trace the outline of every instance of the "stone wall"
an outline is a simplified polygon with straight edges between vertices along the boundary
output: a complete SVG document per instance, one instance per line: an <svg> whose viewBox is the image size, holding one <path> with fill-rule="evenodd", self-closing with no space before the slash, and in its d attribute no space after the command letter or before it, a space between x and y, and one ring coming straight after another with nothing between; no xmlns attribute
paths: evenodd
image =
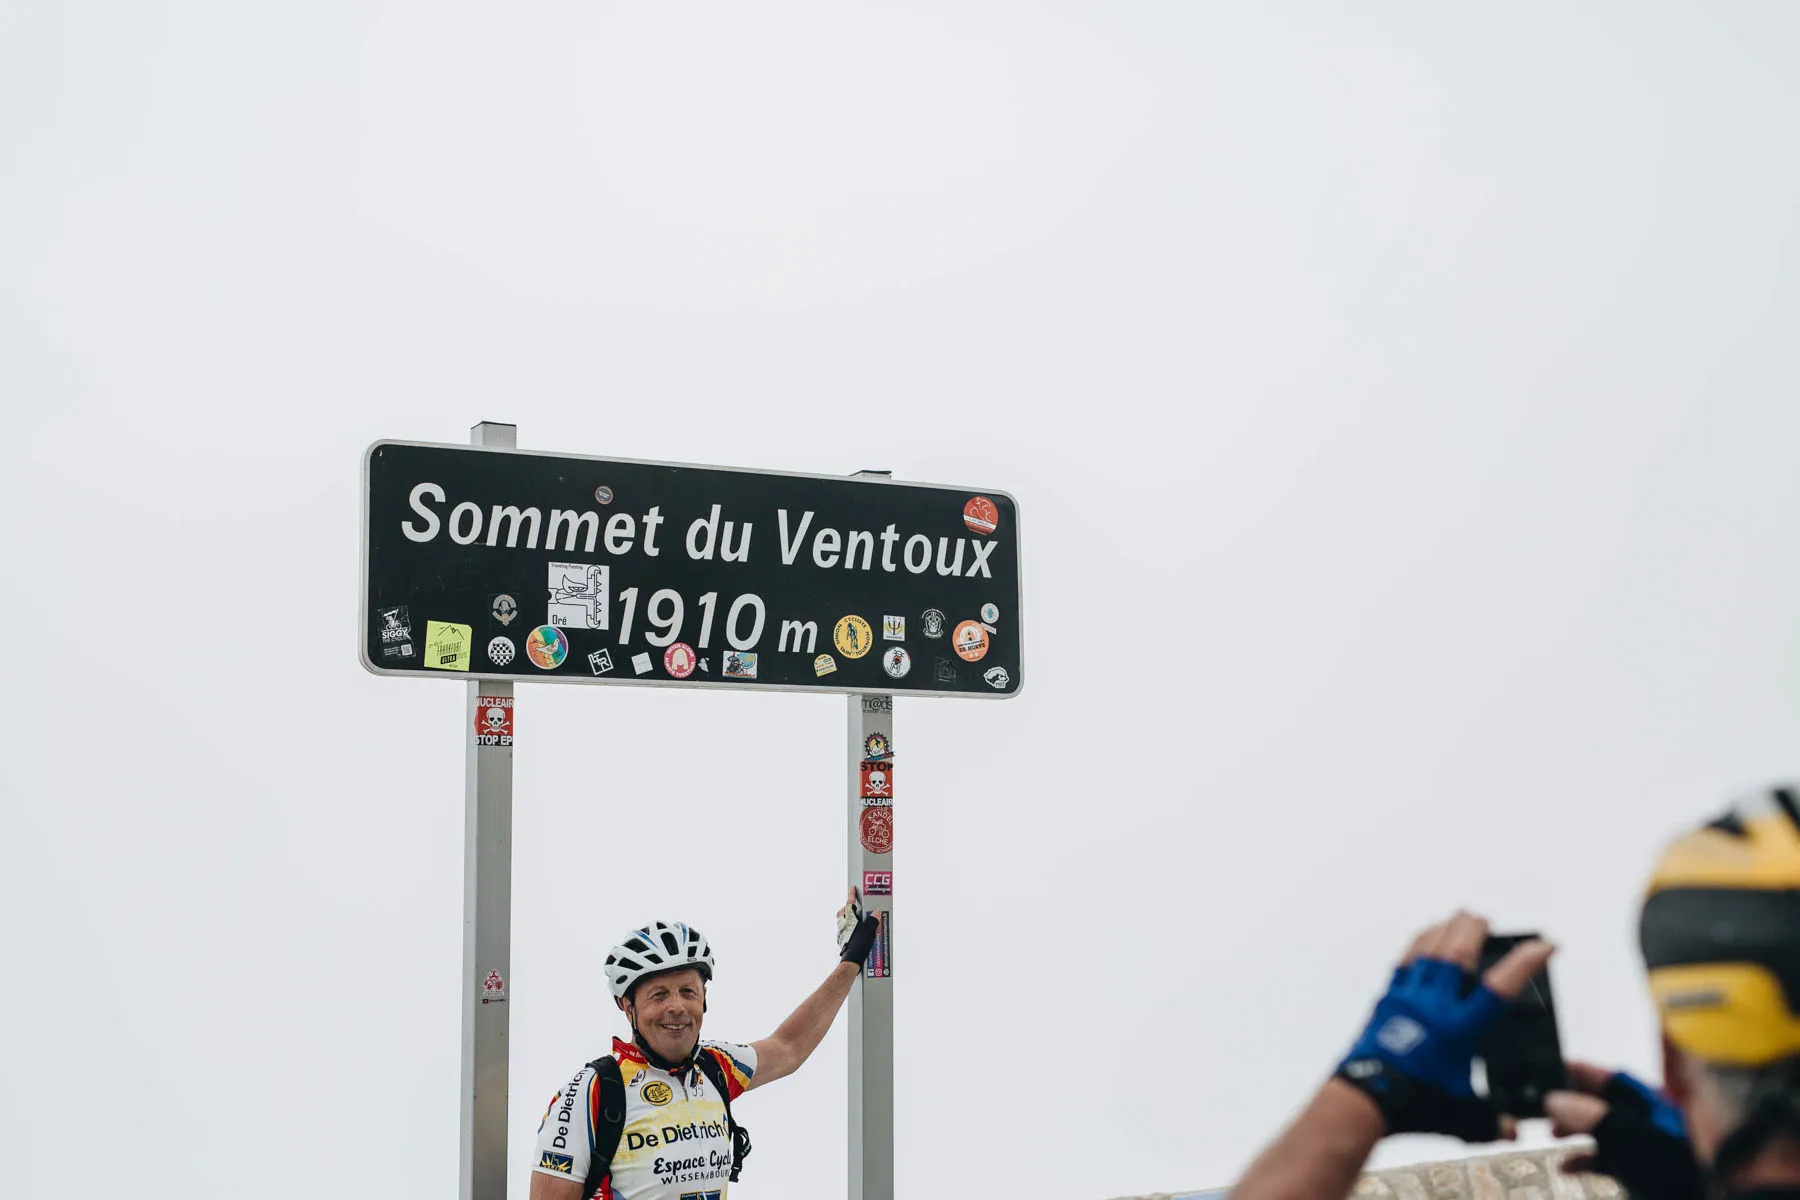
<svg viewBox="0 0 1800 1200"><path fill-rule="evenodd" d="M1594 1176L1569 1176L1558 1173L1557 1164L1565 1157L1584 1148L1579 1144L1536 1151L1502 1153L1446 1162L1421 1164L1372 1172L1361 1179L1352 1194L1357 1198L1403 1200L1621 1200L1627 1193L1610 1179ZM1227 1190L1162 1194L1133 1200L1222 1200Z"/></svg>

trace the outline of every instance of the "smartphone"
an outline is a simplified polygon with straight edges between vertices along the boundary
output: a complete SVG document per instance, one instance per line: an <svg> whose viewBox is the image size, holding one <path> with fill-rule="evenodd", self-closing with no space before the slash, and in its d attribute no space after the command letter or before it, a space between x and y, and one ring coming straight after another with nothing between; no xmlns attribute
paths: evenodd
<svg viewBox="0 0 1800 1200"><path fill-rule="evenodd" d="M1547 1093L1566 1086L1566 1071L1561 1050L1549 974L1547 965L1535 975L1488 1032L1479 1053L1485 1068L1488 1096L1502 1112L1518 1117L1544 1117L1544 1098ZM1532 933L1490 935L1483 946L1477 972L1482 975L1516 946L1539 936Z"/></svg>

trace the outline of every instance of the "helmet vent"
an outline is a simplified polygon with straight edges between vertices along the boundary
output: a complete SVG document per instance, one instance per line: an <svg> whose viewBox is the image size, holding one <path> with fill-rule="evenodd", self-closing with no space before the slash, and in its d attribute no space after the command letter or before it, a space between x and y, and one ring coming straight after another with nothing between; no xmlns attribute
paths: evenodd
<svg viewBox="0 0 1800 1200"><path fill-rule="evenodd" d="M1797 802L1793 792L1785 787L1773 788L1771 793L1772 797L1794 827L1796 833L1800 835L1800 806Z"/></svg>

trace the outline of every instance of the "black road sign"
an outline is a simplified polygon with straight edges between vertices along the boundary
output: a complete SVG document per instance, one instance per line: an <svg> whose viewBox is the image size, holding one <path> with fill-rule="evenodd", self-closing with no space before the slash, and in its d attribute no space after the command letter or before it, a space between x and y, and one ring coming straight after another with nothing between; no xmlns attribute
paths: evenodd
<svg viewBox="0 0 1800 1200"><path fill-rule="evenodd" d="M366 454L361 661L375 673L602 683L645 683L1003 697L1018 693L1022 679L1018 510L1012 497L996 490L762 472L421 443L377 442Z"/></svg>

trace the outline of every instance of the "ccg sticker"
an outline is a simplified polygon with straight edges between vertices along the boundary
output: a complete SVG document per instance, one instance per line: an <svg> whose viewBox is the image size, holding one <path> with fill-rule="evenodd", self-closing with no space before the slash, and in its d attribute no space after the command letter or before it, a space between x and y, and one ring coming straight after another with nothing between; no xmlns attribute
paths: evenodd
<svg viewBox="0 0 1800 1200"><path fill-rule="evenodd" d="M904 616L884 615L883 620L883 640L897 641L904 640L905 636L906 621Z"/></svg>
<svg viewBox="0 0 1800 1200"><path fill-rule="evenodd" d="M837 670L837 665L834 658L828 654L820 654L814 660L813 666L817 676L822 677Z"/></svg>
<svg viewBox="0 0 1800 1200"><path fill-rule="evenodd" d="M999 620L1000 611L997 605L990 602L982 605L980 612L982 622L991 626Z"/></svg>
<svg viewBox="0 0 1800 1200"><path fill-rule="evenodd" d="M875 941L865 967L866 978L891 978L891 910L876 910L874 914L878 922Z"/></svg>
<svg viewBox="0 0 1800 1200"><path fill-rule="evenodd" d="M991 500L983 496L975 496L968 501L963 510L964 523L970 531L985 536L993 534L997 530L998 516L997 508Z"/></svg>
<svg viewBox="0 0 1800 1200"><path fill-rule="evenodd" d="M723 674L725 678L751 680L757 679L758 655L754 652L732 650L726 652L723 663Z"/></svg>
<svg viewBox="0 0 1800 1200"><path fill-rule="evenodd" d="M506 985L500 973L496 970L490 970L483 981L481 1002L485 1004L506 1001Z"/></svg>
<svg viewBox="0 0 1800 1200"><path fill-rule="evenodd" d="M996 666L988 670L983 677L990 686L997 689L1005 689L1010 683L1010 676L1004 667Z"/></svg>
<svg viewBox="0 0 1800 1200"><path fill-rule="evenodd" d="M554 670L565 661L569 648L567 637L561 630L550 625L542 625L532 630L526 641L526 653L531 662L540 669Z"/></svg>
<svg viewBox="0 0 1800 1200"><path fill-rule="evenodd" d="M548 625L604 631L608 629L609 615L609 566L566 562L551 562L548 566L547 580L549 593Z"/></svg>
<svg viewBox="0 0 1800 1200"><path fill-rule="evenodd" d="M486 654L491 664L503 667L513 662L516 656L516 647L510 638L503 636L494 636L489 642L486 648Z"/></svg>
<svg viewBox="0 0 1800 1200"><path fill-rule="evenodd" d="M423 663L427 668L467 672L470 668L472 641L472 629L467 625L427 620Z"/></svg>
<svg viewBox="0 0 1800 1200"><path fill-rule="evenodd" d="M976 662L985 656L989 648L989 634L980 623L973 621L963 621L957 626L952 639L953 648L959 657L969 662Z"/></svg>
<svg viewBox="0 0 1800 1200"><path fill-rule="evenodd" d="M474 728L476 746L509 747L513 745L514 713L514 697L481 696L477 698Z"/></svg>
<svg viewBox="0 0 1800 1200"><path fill-rule="evenodd" d="M640 1093L642 1098L647 1104L658 1107L667 1105L673 1098L673 1091L668 1083L658 1080L653 1080L644 1084Z"/></svg>
<svg viewBox="0 0 1800 1200"><path fill-rule="evenodd" d="M614 668L609 649L603 648L588 654L588 661L593 675L599 675L611 672Z"/></svg>
<svg viewBox="0 0 1800 1200"><path fill-rule="evenodd" d="M946 619L942 611L932 608L925 611L921 617L921 631L924 637L931 639L941 638L944 634Z"/></svg>
<svg viewBox="0 0 1800 1200"><path fill-rule="evenodd" d="M651 656L646 652L641 652L634 655L632 659L632 665L635 673L640 675L650 672L652 668Z"/></svg>
<svg viewBox="0 0 1800 1200"><path fill-rule="evenodd" d="M693 648L684 642L676 642L665 650L663 658L664 670L675 679L685 679L693 675L699 664Z"/></svg>
<svg viewBox="0 0 1800 1200"><path fill-rule="evenodd" d="M887 674L896 679L904 678L910 670L911 660L909 653L904 647L895 646L884 651L882 657L883 667Z"/></svg>
<svg viewBox="0 0 1800 1200"><path fill-rule="evenodd" d="M850 659L859 659L868 653L873 643L871 625L860 616L852 614L841 618L836 624L834 631L834 643L838 651Z"/></svg>
<svg viewBox="0 0 1800 1200"><path fill-rule="evenodd" d="M892 896L893 871L864 871L861 892L862 896Z"/></svg>
<svg viewBox="0 0 1800 1200"><path fill-rule="evenodd" d="M493 620L504 626L509 626L518 615L518 607L516 599L512 594L499 594L492 597L490 611Z"/></svg>
<svg viewBox="0 0 1800 1200"><path fill-rule="evenodd" d="M892 745L890 735L877 731L869 734L865 737L863 747L863 755L865 760L874 761L884 760L892 757Z"/></svg>
<svg viewBox="0 0 1800 1200"><path fill-rule="evenodd" d="M892 803L894 782L892 764L881 761L864 760L860 765L860 796L866 803L887 804Z"/></svg>
<svg viewBox="0 0 1800 1200"><path fill-rule="evenodd" d="M862 811L859 822L859 837L863 849L870 854L883 855L891 852L893 840L893 809L888 806L865 806Z"/></svg>

